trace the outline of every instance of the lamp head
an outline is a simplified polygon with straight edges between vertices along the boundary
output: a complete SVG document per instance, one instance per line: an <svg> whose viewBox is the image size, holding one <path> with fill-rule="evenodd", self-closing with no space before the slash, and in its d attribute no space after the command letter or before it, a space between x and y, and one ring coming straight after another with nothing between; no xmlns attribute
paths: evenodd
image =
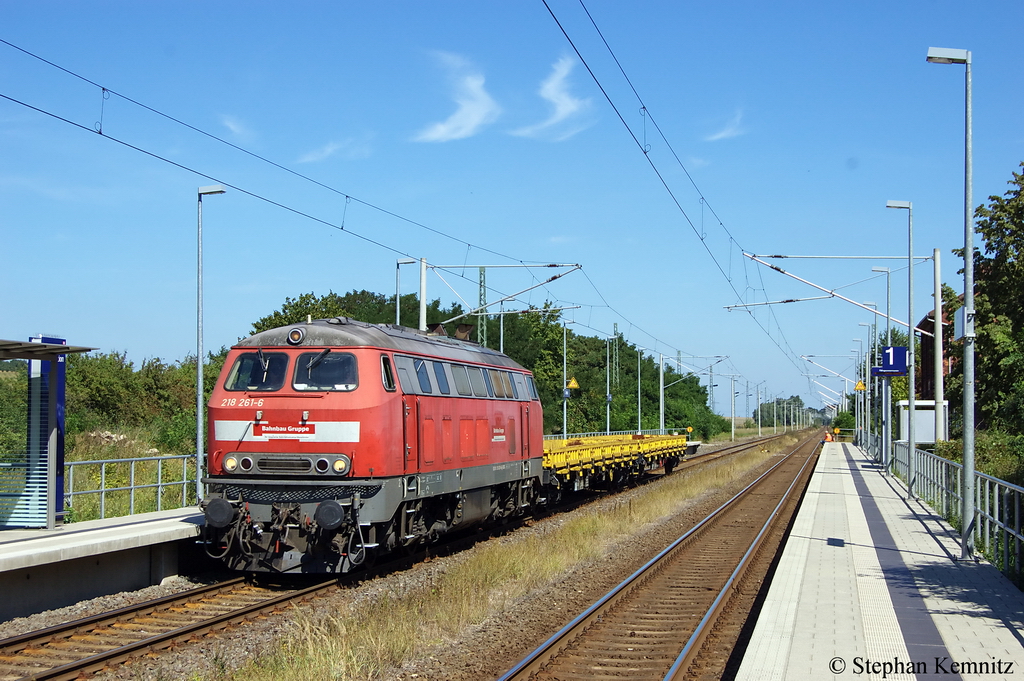
<svg viewBox="0 0 1024 681"><path fill-rule="evenodd" d="M200 197L204 195L223 194L226 192L226 188L222 185L213 185L201 187L198 188L198 194Z"/></svg>
<svg viewBox="0 0 1024 681"><path fill-rule="evenodd" d="M890 272L890 268L886 267L872 267L872 271L875 272L884 273L888 274Z"/></svg>
<svg viewBox="0 0 1024 681"><path fill-rule="evenodd" d="M944 48L929 47L926 59L929 63L952 64L966 64L970 63L970 51L962 49Z"/></svg>
<svg viewBox="0 0 1024 681"><path fill-rule="evenodd" d="M912 202L908 201L904 201L888 200L886 206L887 208L908 209L908 210L912 208Z"/></svg>

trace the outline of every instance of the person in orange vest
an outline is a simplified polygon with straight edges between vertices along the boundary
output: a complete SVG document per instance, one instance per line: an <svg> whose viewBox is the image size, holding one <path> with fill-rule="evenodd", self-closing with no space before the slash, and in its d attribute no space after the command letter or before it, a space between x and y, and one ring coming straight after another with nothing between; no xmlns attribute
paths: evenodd
<svg viewBox="0 0 1024 681"><path fill-rule="evenodd" d="M830 432L826 432L824 442L833 442L833 437L831 433Z"/></svg>

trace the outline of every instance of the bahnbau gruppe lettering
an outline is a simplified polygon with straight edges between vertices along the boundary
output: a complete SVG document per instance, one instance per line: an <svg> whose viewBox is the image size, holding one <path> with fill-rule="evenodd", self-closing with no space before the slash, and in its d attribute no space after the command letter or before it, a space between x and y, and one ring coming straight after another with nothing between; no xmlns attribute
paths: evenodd
<svg viewBox="0 0 1024 681"><path fill-rule="evenodd" d="M256 436L267 434L294 434L298 435L309 434L315 434L315 424L286 424L282 425L268 424L257 424L254 428Z"/></svg>

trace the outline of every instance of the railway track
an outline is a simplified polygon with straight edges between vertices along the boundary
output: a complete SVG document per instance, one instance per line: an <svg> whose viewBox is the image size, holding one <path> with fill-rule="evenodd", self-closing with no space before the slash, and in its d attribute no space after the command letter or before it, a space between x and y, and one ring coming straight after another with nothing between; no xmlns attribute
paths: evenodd
<svg viewBox="0 0 1024 681"><path fill-rule="evenodd" d="M773 467L680 538L505 674L500 681L597 679L602 678L665 679L717 678L729 655L721 646L706 645L714 629L739 629L733 624L719 621L743 581L746 570L758 556L768 536L779 538L790 519L816 460L817 437L804 441ZM771 556L760 556L762 563L769 563ZM738 614L734 603L733 618Z"/></svg>
<svg viewBox="0 0 1024 681"><path fill-rule="evenodd" d="M272 590L247 584L241 577L229 581L191 590L152 601L10 638L0 641L0 681L13 681L17 679L49 680L74 679L124 661L133 656L157 651L262 614L269 614L289 603L312 596L336 584L334 580L299 589Z"/></svg>
<svg viewBox="0 0 1024 681"><path fill-rule="evenodd" d="M120 663L135 656L155 653L175 645L283 608L292 603L312 597L338 584L335 578L304 588L266 589L237 578L7 639L0 640L0 681L74 679ZM403 568L429 555L440 555L455 552L479 541L480 537L467 536L424 548L410 555L397 557L362 574L362 578ZM764 445L773 437L728 447L686 459L676 469L676 476L689 468L701 466L735 453ZM564 513L591 501L583 499L558 509ZM507 532L530 520L525 518L494 531Z"/></svg>

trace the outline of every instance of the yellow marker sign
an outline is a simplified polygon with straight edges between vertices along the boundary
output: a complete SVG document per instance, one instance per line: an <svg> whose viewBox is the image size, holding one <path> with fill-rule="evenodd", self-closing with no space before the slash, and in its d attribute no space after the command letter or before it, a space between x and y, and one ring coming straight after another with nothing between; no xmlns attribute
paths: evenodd
<svg viewBox="0 0 1024 681"><path fill-rule="evenodd" d="M567 386L567 388L572 389L579 389L580 387L574 376L573 378L571 378Z"/></svg>
<svg viewBox="0 0 1024 681"><path fill-rule="evenodd" d="M834 428L834 434L838 435L840 433L840 429L838 428Z"/></svg>
<svg viewBox="0 0 1024 681"><path fill-rule="evenodd" d="M693 428L689 426L686 429L688 434L693 432Z"/></svg>
<svg viewBox="0 0 1024 681"><path fill-rule="evenodd" d="M855 388L856 391L866 391L866 387L863 381L859 380L856 385Z"/></svg>

